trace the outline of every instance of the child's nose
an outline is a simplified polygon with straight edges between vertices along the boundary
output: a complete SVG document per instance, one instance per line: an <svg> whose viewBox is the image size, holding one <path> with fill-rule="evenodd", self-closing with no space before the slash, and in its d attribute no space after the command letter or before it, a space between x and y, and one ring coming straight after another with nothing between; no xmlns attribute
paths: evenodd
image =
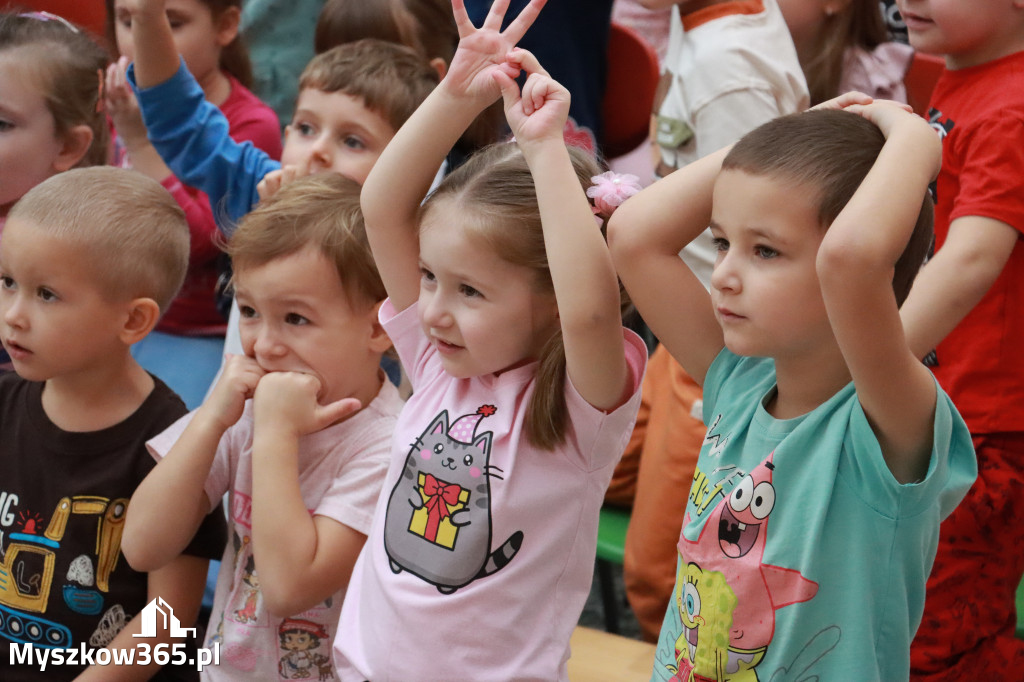
<svg viewBox="0 0 1024 682"><path fill-rule="evenodd" d="M730 254L725 254L718 259L713 268L710 283L713 288L720 291L737 291L740 287L740 280L734 259L730 258Z"/></svg>
<svg viewBox="0 0 1024 682"><path fill-rule="evenodd" d="M451 316L445 303L442 297L435 294L428 301L424 309L424 320L429 327L442 328L451 324Z"/></svg>
<svg viewBox="0 0 1024 682"><path fill-rule="evenodd" d="M272 329L268 326L264 326L258 333L255 340L253 351L256 357L270 357L282 355L285 351L285 347L276 331Z"/></svg>
<svg viewBox="0 0 1024 682"><path fill-rule="evenodd" d="M331 167L332 153L331 141L327 135L320 135L314 142L311 148L309 163L310 172L316 172L326 170Z"/></svg>
<svg viewBox="0 0 1024 682"><path fill-rule="evenodd" d="M16 295L8 295L0 306L2 306L2 318L5 324L13 328L24 328L26 321L24 306Z"/></svg>

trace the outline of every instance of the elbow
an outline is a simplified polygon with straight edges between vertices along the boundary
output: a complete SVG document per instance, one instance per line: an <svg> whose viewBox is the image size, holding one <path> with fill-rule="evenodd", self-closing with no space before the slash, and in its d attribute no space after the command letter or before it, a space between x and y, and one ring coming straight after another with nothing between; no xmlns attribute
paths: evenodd
<svg viewBox="0 0 1024 682"><path fill-rule="evenodd" d="M278 581L269 580L261 581L260 588L266 609L277 618L288 618L305 611L325 600L319 598L315 595L306 594L303 590L291 588L280 583L289 581Z"/></svg>
<svg viewBox="0 0 1024 682"><path fill-rule="evenodd" d="M159 552L154 552L146 541L145 537L140 537L140 533L135 532L127 523L121 539L120 549L131 568L139 572L151 572L162 568L168 561L159 556Z"/></svg>
<svg viewBox="0 0 1024 682"><path fill-rule="evenodd" d="M816 272L823 291L831 287L845 287L862 278L875 278L885 276L891 281L895 261L890 259L884 254L876 253L862 245L848 242L832 242L824 241L819 249L816 259Z"/></svg>
<svg viewBox="0 0 1024 682"><path fill-rule="evenodd" d="M630 232L623 216L623 209L619 208L609 220L607 227L607 243L615 269L620 272L624 269L628 269L631 262L637 255L640 249L636 235Z"/></svg>

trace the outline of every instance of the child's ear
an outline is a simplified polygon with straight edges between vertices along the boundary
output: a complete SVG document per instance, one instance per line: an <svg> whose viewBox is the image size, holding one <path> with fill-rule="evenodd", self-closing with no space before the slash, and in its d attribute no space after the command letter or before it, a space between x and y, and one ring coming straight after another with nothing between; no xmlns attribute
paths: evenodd
<svg viewBox="0 0 1024 682"><path fill-rule="evenodd" d="M373 306L371 311L372 317L370 321L371 327L371 331L369 339L370 349L375 352L383 353L393 346L390 339L379 321L378 313L383 301L380 301Z"/></svg>
<svg viewBox="0 0 1024 682"><path fill-rule="evenodd" d="M238 36L240 23L240 8L236 6L226 8L215 19L215 26L217 39L217 43L223 48L230 44Z"/></svg>
<svg viewBox="0 0 1024 682"><path fill-rule="evenodd" d="M435 57L429 61L430 66L438 73L439 80L442 80L446 75L448 67L445 61L439 57Z"/></svg>
<svg viewBox="0 0 1024 682"><path fill-rule="evenodd" d="M157 323L160 317L160 310L158 305L152 298L142 297L131 300L127 305L127 314L119 336L126 345L131 345L141 340L150 333Z"/></svg>
<svg viewBox="0 0 1024 682"><path fill-rule="evenodd" d="M82 124L73 127L64 134L64 142L58 155L54 160L52 166L56 172L63 172L71 169L82 159L87 152L93 140L93 131L88 125Z"/></svg>

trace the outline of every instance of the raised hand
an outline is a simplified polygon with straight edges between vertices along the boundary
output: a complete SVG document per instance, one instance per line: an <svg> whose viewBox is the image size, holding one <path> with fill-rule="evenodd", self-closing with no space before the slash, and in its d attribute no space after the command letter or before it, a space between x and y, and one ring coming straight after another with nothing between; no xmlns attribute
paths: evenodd
<svg viewBox="0 0 1024 682"><path fill-rule="evenodd" d="M460 43L441 86L455 96L472 98L485 105L497 99L501 93L492 73L496 71L504 73L511 78L518 76L518 68L506 58L537 17L546 0L532 0L505 30L501 32L501 25L510 0L495 0L481 27L477 29L468 17L463 0L452 0L454 18L459 31Z"/></svg>
<svg viewBox="0 0 1024 682"><path fill-rule="evenodd" d="M147 133L136 98L127 80L126 71L129 63L127 57L123 56L108 66L106 73L104 92L105 111L110 115L118 134L130 151L134 147L148 144Z"/></svg>
<svg viewBox="0 0 1024 682"><path fill-rule="evenodd" d="M505 115L511 130L521 148L540 142L555 140L562 144L564 127L568 116L570 97L568 90L552 79L532 53L519 47L508 54L506 60L516 68L526 71L528 76L521 92L516 82L503 70L492 71L492 76L499 85L504 102Z"/></svg>
<svg viewBox="0 0 1024 682"><path fill-rule="evenodd" d="M254 399L254 421L257 429L278 428L295 437L317 432L329 426L360 409L361 405L357 399L345 398L322 406L317 399L322 384L314 375L295 372L273 372L262 378L256 388Z"/></svg>
<svg viewBox="0 0 1024 682"><path fill-rule="evenodd" d="M309 175L309 159L305 159L302 163L294 165L288 165L267 174L257 185L257 192L261 201L265 200L273 196L284 186L299 178Z"/></svg>

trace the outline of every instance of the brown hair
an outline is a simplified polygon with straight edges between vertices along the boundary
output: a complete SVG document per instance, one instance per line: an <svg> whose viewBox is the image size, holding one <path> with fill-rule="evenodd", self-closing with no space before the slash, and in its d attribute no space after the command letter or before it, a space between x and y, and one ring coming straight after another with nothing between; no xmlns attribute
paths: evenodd
<svg viewBox="0 0 1024 682"><path fill-rule="evenodd" d="M877 0L847 0L845 7L834 14L827 16L823 29L817 32L812 50L813 58L801 65L807 81L811 104L817 104L838 96L847 48L859 47L869 51L888 40L887 30Z"/></svg>
<svg viewBox="0 0 1024 682"><path fill-rule="evenodd" d="M64 138L74 126L88 125L94 136L89 148L75 167L83 167L108 164L110 150L109 130L101 104L101 84L109 54L83 29L74 29L69 25L54 19L46 20L9 13L0 13L0 52L23 50L20 69L42 92L54 121L57 135Z"/></svg>
<svg viewBox="0 0 1024 682"><path fill-rule="evenodd" d="M99 285L110 301L144 297L152 298L164 312L183 283L189 259L189 232L183 211L159 183L137 172L108 166L72 170L52 176L29 191L11 209L9 220L23 220L57 238L71 242L82 248L81 261L90 263Z"/></svg>
<svg viewBox="0 0 1024 682"><path fill-rule="evenodd" d="M299 179L283 186L276 194L260 203L254 210L245 216L228 242L226 249L236 272L268 263L272 260L299 252L308 246L314 246L335 265L349 303L353 309L363 309L386 299L386 292L370 250L359 202L360 184L335 173L320 173Z"/></svg>
<svg viewBox="0 0 1024 682"><path fill-rule="evenodd" d="M527 268L534 273L536 290L539 295L554 295L554 289L549 269L534 182L524 157L514 143L489 146L476 153L445 179L423 204L421 218L441 201L454 203L459 212L470 217L466 225L503 259L510 263ZM559 330L546 342L539 358L536 386L528 406L525 427L529 443L544 449L552 449L564 441L568 422L568 411L564 397L566 362L562 336ZM570 157L582 188L590 187L593 176L600 172L597 162L585 151L569 146Z"/></svg>
<svg viewBox="0 0 1024 682"><path fill-rule="evenodd" d="M240 31L232 41L221 49L219 61L219 68L233 76L237 80L246 88L252 88L253 76L252 65L246 45ZM214 22L218 21L222 14L230 8L237 8L241 14L242 0L198 0L210 10ZM105 0L106 8L106 36L109 43L116 51L117 47L115 26L116 20L115 0Z"/></svg>
<svg viewBox="0 0 1024 682"><path fill-rule="evenodd" d="M412 49L426 61L440 58L446 66L450 64L458 45L459 37L449 0L327 0L322 9L317 22L315 37L315 51L319 54L339 45L367 38L371 38L404 45ZM503 110L500 100L480 113L455 146L464 155L499 140L504 121Z"/></svg>
<svg viewBox="0 0 1024 682"><path fill-rule="evenodd" d="M722 170L739 170L750 174L778 176L818 192L819 222L823 229L827 229L847 204L874 164L885 142L885 137L873 123L853 113L833 110L822 110L789 115L768 122L741 138L723 161ZM902 305L931 245L933 234L933 207L930 195L925 192L917 221L903 253L895 265L893 287L898 305Z"/></svg>
<svg viewBox="0 0 1024 682"><path fill-rule="evenodd" d="M335 47L313 58L300 76L299 91L312 88L329 93L338 92L362 99L366 107L385 118L396 132L439 82L437 72L411 49L402 45L374 39L365 39Z"/></svg>
<svg viewBox="0 0 1024 682"><path fill-rule="evenodd" d="M326 0L317 22L314 45L318 54L339 45L365 38L373 38L405 45L413 49L427 61L439 58L449 65L457 47L459 38L450 3L445 0Z"/></svg>

